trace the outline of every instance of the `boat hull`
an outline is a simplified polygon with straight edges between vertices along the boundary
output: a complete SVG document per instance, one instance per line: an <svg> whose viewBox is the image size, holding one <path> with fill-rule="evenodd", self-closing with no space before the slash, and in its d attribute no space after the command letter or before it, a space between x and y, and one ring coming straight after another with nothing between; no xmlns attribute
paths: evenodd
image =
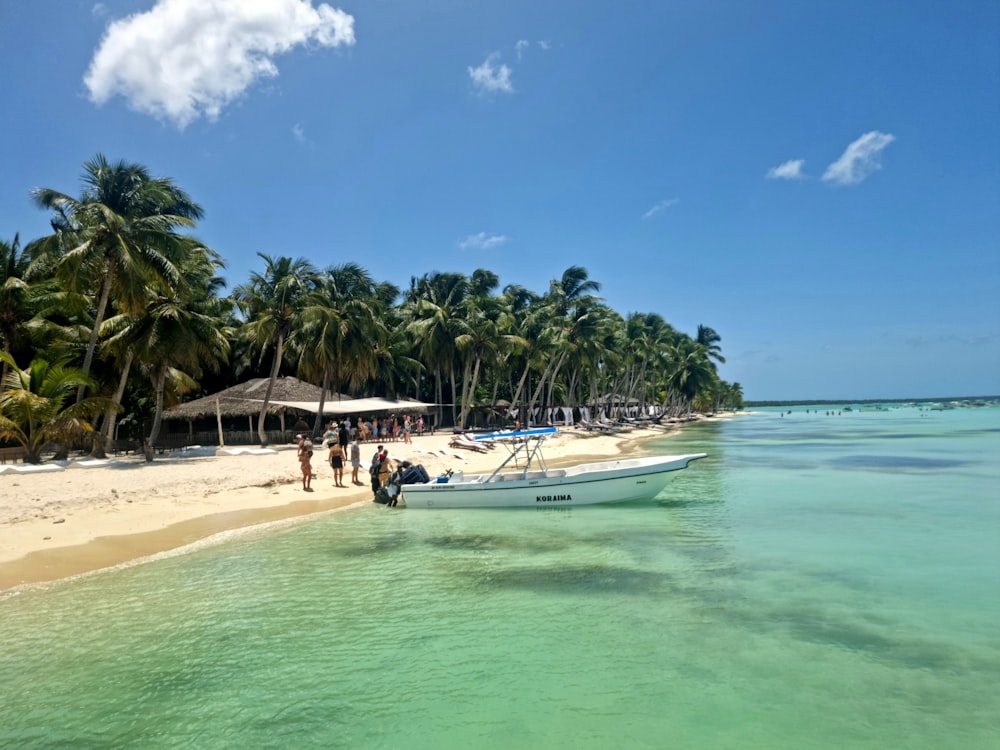
<svg viewBox="0 0 1000 750"><path fill-rule="evenodd" d="M691 461L703 458L706 454L636 458L585 464L568 468L501 475L488 482L489 475L468 476L459 481L410 485L403 486L402 504L409 508L532 507L561 507L647 500L654 498L667 486L673 472L686 468Z"/></svg>

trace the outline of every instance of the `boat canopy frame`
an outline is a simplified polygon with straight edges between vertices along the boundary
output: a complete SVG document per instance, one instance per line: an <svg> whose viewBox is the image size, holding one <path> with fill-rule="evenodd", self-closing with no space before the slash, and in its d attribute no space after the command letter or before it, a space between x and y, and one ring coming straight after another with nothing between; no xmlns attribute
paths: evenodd
<svg viewBox="0 0 1000 750"><path fill-rule="evenodd" d="M509 455L500 464L486 479L484 483L493 482L512 461L519 470L521 480L525 479L533 463L542 471L547 471L548 467L541 449L542 444L546 438L558 432L555 427L547 427L533 429L507 432L493 433L475 436L476 440L496 442L504 446L508 451ZM521 468L518 460L523 455L525 465Z"/></svg>

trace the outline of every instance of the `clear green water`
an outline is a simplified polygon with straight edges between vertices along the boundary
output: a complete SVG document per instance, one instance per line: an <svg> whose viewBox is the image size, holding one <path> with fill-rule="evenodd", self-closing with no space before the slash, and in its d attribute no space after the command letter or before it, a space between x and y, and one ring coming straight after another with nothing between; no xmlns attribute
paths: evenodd
<svg viewBox="0 0 1000 750"><path fill-rule="evenodd" d="M711 457L690 466L657 502L606 507L497 511L394 511L376 506L326 516L309 524L244 535L200 551L33 590L0 600L0 747L277 748L997 748L1000 738L1000 408L927 413L911 409L836 415L768 412L698 427L664 443L667 452L707 451Z"/></svg>

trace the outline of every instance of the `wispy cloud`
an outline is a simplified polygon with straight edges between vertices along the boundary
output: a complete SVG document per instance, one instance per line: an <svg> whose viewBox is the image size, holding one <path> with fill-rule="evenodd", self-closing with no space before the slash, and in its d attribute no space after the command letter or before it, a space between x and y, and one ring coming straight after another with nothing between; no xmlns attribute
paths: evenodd
<svg viewBox="0 0 1000 750"><path fill-rule="evenodd" d="M172 122L182 128L200 117L215 121L224 107L240 96L257 80L279 75L273 58L309 42L326 48L354 44L354 17L325 3L314 7L311 0L270 0L261 3L242 0L159 0L151 10L114 21L108 27L83 80L93 101L99 105L116 95L122 95L133 109Z"/></svg>
<svg viewBox="0 0 1000 750"><path fill-rule="evenodd" d="M804 158L803 159L790 160L776 167L771 168L765 176L769 179L779 179L794 180L803 179L805 176L802 171L805 162Z"/></svg>
<svg viewBox="0 0 1000 750"><path fill-rule="evenodd" d="M822 180L838 185L848 185L860 183L870 175L881 168L881 155L885 148L895 140L894 135L872 131L863 135L849 145L838 160L830 164L823 176Z"/></svg>
<svg viewBox="0 0 1000 750"><path fill-rule="evenodd" d="M96 17L105 17L108 13L108 8L104 3L98 2L92 6L91 14Z"/></svg>
<svg viewBox="0 0 1000 750"><path fill-rule="evenodd" d="M514 89L511 80L511 70L507 65L499 63L500 53L491 53L482 64L474 68L469 66L467 70L474 87L479 93L491 93L496 92L513 93Z"/></svg>
<svg viewBox="0 0 1000 750"><path fill-rule="evenodd" d="M970 347L993 346L996 342L996 336L964 336L954 333L941 333L934 336L915 335L905 339L905 343L912 348L925 348L943 345L954 345Z"/></svg>
<svg viewBox="0 0 1000 750"><path fill-rule="evenodd" d="M465 237L457 242L457 246L461 249L465 250L469 249L482 250L487 250L498 246L508 241L507 237L503 235L489 235L485 232L481 232Z"/></svg>
<svg viewBox="0 0 1000 750"><path fill-rule="evenodd" d="M517 59L519 62L523 59L524 52L530 48L532 42L522 39L515 43L514 47ZM550 49L550 42L543 40L537 41L537 45L541 50L546 51Z"/></svg>
<svg viewBox="0 0 1000 750"><path fill-rule="evenodd" d="M648 219L679 203L679 199L675 198L671 198L669 199L665 199L660 201L654 205L643 214L643 219Z"/></svg>
<svg viewBox="0 0 1000 750"><path fill-rule="evenodd" d="M305 134L304 128L299 124L295 124L292 129L292 133L295 139L300 143L307 143L308 141Z"/></svg>

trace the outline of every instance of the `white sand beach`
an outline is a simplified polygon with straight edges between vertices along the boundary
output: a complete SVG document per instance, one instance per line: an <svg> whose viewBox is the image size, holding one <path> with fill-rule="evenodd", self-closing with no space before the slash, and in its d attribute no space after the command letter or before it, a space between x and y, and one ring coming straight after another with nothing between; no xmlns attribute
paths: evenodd
<svg viewBox="0 0 1000 750"><path fill-rule="evenodd" d="M350 486L350 468L345 469L345 488L334 487L333 474L321 449L314 458L313 492L303 492L294 446L282 446L273 452L262 453L244 449L236 455L212 455L215 449L163 454L150 464L131 456L105 462L83 461L55 470L31 471L31 467L0 465L0 591L24 584L54 580L115 565L184 546L225 531L370 503L371 493L365 468L376 446L362 444L361 486ZM610 458L628 452L643 452L643 442L669 434L664 428L648 428L615 435L597 434L576 429L561 429L545 446L546 457L552 466ZM423 464L432 476L451 468L477 472L495 467L498 453L481 454L447 447L451 434L417 436L411 444L389 443L390 457Z"/></svg>

